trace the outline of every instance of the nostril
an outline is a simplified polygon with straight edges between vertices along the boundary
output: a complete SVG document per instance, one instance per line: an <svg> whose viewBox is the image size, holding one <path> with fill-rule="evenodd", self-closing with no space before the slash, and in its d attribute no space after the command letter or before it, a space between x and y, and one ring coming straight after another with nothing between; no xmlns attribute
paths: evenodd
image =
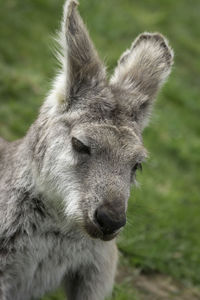
<svg viewBox="0 0 200 300"><path fill-rule="evenodd" d="M108 211L106 211L102 206L95 211L95 221L98 225L99 226L101 231L105 234L111 234L115 232L126 224L126 218L124 215L119 218L119 215L115 216L113 215L111 216Z"/></svg>
<svg viewBox="0 0 200 300"><path fill-rule="evenodd" d="M103 229L105 229L108 225L109 221L109 217L107 215L104 211L105 210L99 209L97 209L95 214L96 218L96 220L99 226Z"/></svg>

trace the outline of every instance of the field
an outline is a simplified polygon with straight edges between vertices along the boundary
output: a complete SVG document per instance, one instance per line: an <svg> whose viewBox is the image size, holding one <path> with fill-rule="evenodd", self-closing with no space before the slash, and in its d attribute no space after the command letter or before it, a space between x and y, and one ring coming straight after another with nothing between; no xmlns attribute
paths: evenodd
<svg viewBox="0 0 200 300"><path fill-rule="evenodd" d="M144 31L159 31L167 36L175 52L175 62L171 76L158 98L150 125L144 132L144 143L151 155L143 167L143 172L137 176L141 188L133 188L129 202L128 223L118 241L121 256L119 273L112 300L147 300L166 299L185 300L200 299L200 222L200 81L200 27L199 23L200 1L175 0L80 0L80 10L98 50L108 66L109 74L113 70L118 58L138 34ZM23 136L33 121L56 73L57 64L53 54L53 35L59 27L63 1L49 0L29 0L23 1L8 0L1 1L0 18L0 135L10 141ZM64 300L61 290L44 300Z"/></svg>

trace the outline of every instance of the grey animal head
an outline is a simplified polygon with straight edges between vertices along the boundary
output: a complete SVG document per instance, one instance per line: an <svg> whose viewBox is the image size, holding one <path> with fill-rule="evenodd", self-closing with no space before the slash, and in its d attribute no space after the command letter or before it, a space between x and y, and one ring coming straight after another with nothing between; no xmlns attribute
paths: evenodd
<svg viewBox="0 0 200 300"><path fill-rule="evenodd" d="M131 184L134 180L136 171L141 165L147 154L142 142L142 132L148 121L152 106L157 93L169 74L173 60L173 53L168 44L167 40L160 34L143 33L134 41L130 49L126 50L119 60L113 75L110 80L107 79L105 66L100 60L77 10L77 2L73 0L68 0L65 5L61 32L59 39L62 50L60 57L62 69L55 81L54 87L49 95L42 108L37 121L39 140L34 150L34 163L38 187L47 194L49 198L64 209L66 217L72 222L77 222L90 236L107 240L114 238L125 223L127 206Z"/></svg>

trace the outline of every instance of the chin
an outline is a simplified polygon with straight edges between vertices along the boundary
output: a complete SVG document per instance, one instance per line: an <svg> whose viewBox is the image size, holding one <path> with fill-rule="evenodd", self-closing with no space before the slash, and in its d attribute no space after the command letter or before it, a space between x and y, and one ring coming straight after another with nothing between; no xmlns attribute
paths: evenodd
<svg viewBox="0 0 200 300"><path fill-rule="evenodd" d="M85 223L85 230L88 235L92 238L95 239L99 239L103 241L110 241L116 238L120 231L119 229L117 232L110 234L104 234L98 227L94 222L87 220Z"/></svg>
<svg viewBox="0 0 200 300"><path fill-rule="evenodd" d="M110 241L114 239L118 236L119 232L113 234L109 234L103 235L103 238L102 236L101 240L106 241Z"/></svg>

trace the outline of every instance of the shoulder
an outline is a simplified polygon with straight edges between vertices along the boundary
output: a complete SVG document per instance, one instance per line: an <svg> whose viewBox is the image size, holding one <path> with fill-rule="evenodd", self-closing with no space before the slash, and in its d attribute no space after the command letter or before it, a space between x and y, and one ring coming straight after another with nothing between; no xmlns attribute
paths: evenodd
<svg viewBox="0 0 200 300"><path fill-rule="evenodd" d="M1 152L9 143L7 141L0 137L0 154Z"/></svg>

